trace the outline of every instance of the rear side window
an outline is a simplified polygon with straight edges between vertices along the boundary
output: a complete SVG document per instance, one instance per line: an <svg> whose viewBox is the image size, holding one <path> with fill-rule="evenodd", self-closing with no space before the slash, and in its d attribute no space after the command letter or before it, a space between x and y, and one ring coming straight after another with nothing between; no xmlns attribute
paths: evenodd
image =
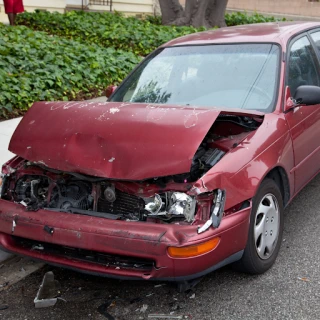
<svg viewBox="0 0 320 320"><path fill-rule="evenodd" d="M319 51L320 53L320 31L318 32L312 33L311 36L317 47L317 48Z"/></svg>
<svg viewBox="0 0 320 320"><path fill-rule="evenodd" d="M287 81L290 88L291 94L293 95L298 87L302 85L310 85L319 86L320 82L319 75L320 77L320 72L315 53L306 35L293 43L291 47L290 52L288 64L289 64Z"/></svg>

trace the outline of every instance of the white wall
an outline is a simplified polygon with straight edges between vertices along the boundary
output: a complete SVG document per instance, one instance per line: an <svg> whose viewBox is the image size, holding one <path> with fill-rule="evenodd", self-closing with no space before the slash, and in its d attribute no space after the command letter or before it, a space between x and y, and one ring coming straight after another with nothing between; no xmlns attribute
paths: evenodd
<svg viewBox="0 0 320 320"><path fill-rule="evenodd" d="M64 12L66 5L66 0L23 0L24 6L26 11L33 11L36 9L45 9L51 11L53 11ZM3 2L3 0L0 0L0 22L8 23L8 19L5 13Z"/></svg>
<svg viewBox="0 0 320 320"><path fill-rule="evenodd" d="M154 7L153 0L113 0L112 9L113 10L122 12L126 14L153 14L154 10ZM107 10L108 6L94 5L90 5L89 8L93 10Z"/></svg>
<svg viewBox="0 0 320 320"><path fill-rule="evenodd" d="M82 5L82 0L66 0L66 4L69 5L80 5L78 6ZM84 4L86 4L88 0L84 0Z"/></svg>
<svg viewBox="0 0 320 320"><path fill-rule="evenodd" d="M113 0L113 10L119 11L123 12L127 14L153 14L155 11L155 6L156 0ZM53 11L64 12L67 5L81 5L83 0L23 0L24 4L25 10L31 12L37 9L45 9L49 11ZM4 11L3 0L0 0L0 22L8 23L8 19ZM90 9L95 10L108 10L107 6L96 6L90 6ZM87 2L88 4L88 0L84 0L86 5Z"/></svg>

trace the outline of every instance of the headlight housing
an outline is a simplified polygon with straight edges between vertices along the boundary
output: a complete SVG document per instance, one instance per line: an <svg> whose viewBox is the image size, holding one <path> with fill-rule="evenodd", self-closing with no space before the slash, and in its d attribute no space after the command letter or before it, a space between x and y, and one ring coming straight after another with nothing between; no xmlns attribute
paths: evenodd
<svg viewBox="0 0 320 320"><path fill-rule="evenodd" d="M149 212L148 216L154 216L161 217L165 220L171 219L175 217L184 217L188 222L192 222L194 218L196 206L196 202L195 198L185 193L181 192L167 192L162 194L155 194L155 198L149 198L145 199L146 204L145 209Z"/></svg>

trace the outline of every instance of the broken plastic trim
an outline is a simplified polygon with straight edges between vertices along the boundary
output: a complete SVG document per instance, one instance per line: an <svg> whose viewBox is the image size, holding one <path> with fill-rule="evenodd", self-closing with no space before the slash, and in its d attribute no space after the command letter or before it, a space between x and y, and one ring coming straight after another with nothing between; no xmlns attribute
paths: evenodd
<svg viewBox="0 0 320 320"><path fill-rule="evenodd" d="M215 228L218 228L221 222L222 217L223 215L226 197L226 193L225 190L217 189L216 191L216 195L214 200L214 204L212 207L212 211L210 219L202 226L198 228L198 234L202 233L209 229L211 225Z"/></svg>
<svg viewBox="0 0 320 320"><path fill-rule="evenodd" d="M5 191L5 186L4 188L6 181L6 179L8 175L1 173L0 174L0 200L2 197L2 191Z"/></svg>
<svg viewBox="0 0 320 320"><path fill-rule="evenodd" d="M2 189L4 181L4 175L2 174L0 174L0 200L2 196Z"/></svg>
<svg viewBox="0 0 320 320"><path fill-rule="evenodd" d="M57 301L58 287L60 286L59 282L54 279L54 275L52 271L48 271L44 276L41 284L37 294L34 300L35 309L36 308L43 308L50 307L55 305Z"/></svg>

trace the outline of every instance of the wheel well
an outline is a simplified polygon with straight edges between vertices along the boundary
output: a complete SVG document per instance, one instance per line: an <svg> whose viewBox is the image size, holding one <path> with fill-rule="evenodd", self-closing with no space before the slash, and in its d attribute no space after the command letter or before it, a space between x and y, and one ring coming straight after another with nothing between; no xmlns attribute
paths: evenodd
<svg viewBox="0 0 320 320"><path fill-rule="evenodd" d="M269 178L275 181L277 185L278 185L282 195L284 208L286 206L290 198L290 190L289 181L286 173L284 169L280 167L277 167L273 169L267 174L266 178Z"/></svg>

